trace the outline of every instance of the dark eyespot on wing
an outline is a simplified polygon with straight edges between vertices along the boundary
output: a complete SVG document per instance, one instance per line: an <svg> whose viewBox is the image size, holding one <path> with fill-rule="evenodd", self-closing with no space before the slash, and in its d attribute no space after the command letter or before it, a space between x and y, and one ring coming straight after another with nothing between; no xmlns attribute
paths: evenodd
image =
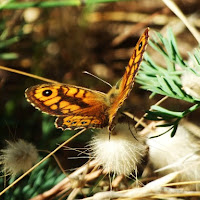
<svg viewBox="0 0 200 200"><path fill-rule="evenodd" d="M68 129L87 128L100 128L104 127L108 125L108 116L107 109L109 108L109 104L106 100L107 98L106 94L97 91L89 90L90 89L75 86L62 84L45 84L41 85L37 85L29 88L25 91L25 95L28 101L36 108L40 110L45 113L52 115L57 116L57 118L55 122L55 126L64 130Z"/></svg>
<svg viewBox="0 0 200 200"><path fill-rule="evenodd" d="M142 40L139 45L138 50L140 51L143 45L143 44Z"/></svg>
<svg viewBox="0 0 200 200"><path fill-rule="evenodd" d="M52 93L52 91L50 90L44 90L42 93L43 95L47 97L51 95Z"/></svg>

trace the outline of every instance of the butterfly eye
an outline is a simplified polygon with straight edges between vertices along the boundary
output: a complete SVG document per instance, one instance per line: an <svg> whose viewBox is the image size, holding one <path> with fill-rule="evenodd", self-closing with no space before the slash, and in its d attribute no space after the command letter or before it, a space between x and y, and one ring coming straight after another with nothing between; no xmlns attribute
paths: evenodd
<svg viewBox="0 0 200 200"><path fill-rule="evenodd" d="M138 50L139 48L139 52L140 51L143 43L141 42L140 42L139 46Z"/></svg>
<svg viewBox="0 0 200 200"><path fill-rule="evenodd" d="M52 92L51 90L45 90L42 92L43 96L49 97L47 96L49 96L53 93Z"/></svg>
<svg viewBox="0 0 200 200"><path fill-rule="evenodd" d="M86 122L84 121L82 122L80 123L82 124L86 124Z"/></svg>
<svg viewBox="0 0 200 200"><path fill-rule="evenodd" d="M71 125L78 123L75 121L76 122L72 122Z"/></svg>
<svg viewBox="0 0 200 200"><path fill-rule="evenodd" d="M67 119L67 123L70 123L72 121L68 120Z"/></svg>

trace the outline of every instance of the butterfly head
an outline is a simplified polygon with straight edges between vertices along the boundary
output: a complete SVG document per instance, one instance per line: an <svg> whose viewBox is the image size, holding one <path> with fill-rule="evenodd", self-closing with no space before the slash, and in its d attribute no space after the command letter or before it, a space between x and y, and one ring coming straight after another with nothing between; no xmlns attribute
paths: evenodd
<svg viewBox="0 0 200 200"><path fill-rule="evenodd" d="M119 93L119 88L116 84L115 86L113 86L109 92L107 94L109 101L110 104L112 104L115 100Z"/></svg>

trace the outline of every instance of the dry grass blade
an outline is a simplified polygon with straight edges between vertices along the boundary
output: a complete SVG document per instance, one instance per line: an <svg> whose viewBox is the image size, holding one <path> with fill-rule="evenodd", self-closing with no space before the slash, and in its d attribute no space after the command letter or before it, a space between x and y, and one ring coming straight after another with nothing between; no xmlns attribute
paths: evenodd
<svg viewBox="0 0 200 200"><path fill-rule="evenodd" d="M150 16L146 15L141 18L144 20L141 20L128 31L122 33L113 39L112 44L113 46L117 46L118 45L124 41L129 37L133 35L142 29L147 26L151 23L152 23L153 19L157 17L162 11L160 12L161 11L157 12L151 15Z"/></svg>
<svg viewBox="0 0 200 200"><path fill-rule="evenodd" d="M3 66L0 66L0 70L3 70L11 72L22 75L36 79L51 83L57 83L59 82L49 79L45 78L35 75L29 73L14 69Z"/></svg>
<svg viewBox="0 0 200 200"><path fill-rule="evenodd" d="M99 200L117 198L138 198L151 197L156 194L159 194L163 192L163 190L170 192L175 192L175 189L168 188L164 188L163 185L173 180L179 174L176 172L174 172L156 180L149 183L143 187L141 188L135 188L133 189L116 192L112 191L106 192L101 192L96 194L92 197L86 198L83 199L86 200L94 200L98 199Z"/></svg>
<svg viewBox="0 0 200 200"><path fill-rule="evenodd" d="M31 172L42 163L47 159L50 157L56 152L71 141L83 132L86 130L84 129L83 129L77 133L66 141L64 142L53 151L50 153L44 158L39 162L36 164L25 173L17 179L11 184L2 191L0 192L0 196L2 195L8 190L12 187L22 179Z"/></svg>
<svg viewBox="0 0 200 200"><path fill-rule="evenodd" d="M87 182L97 178L102 172L102 170L91 171L90 173L85 175L82 180L78 181L73 187L73 179L75 182L80 175L87 171L92 169L93 168L97 165L96 161L92 161L82 166L72 173L67 177L61 181L59 183L49 190L31 199L32 200L42 200L51 198L62 194L69 190L77 187L81 187L81 182L83 183L82 185Z"/></svg>
<svg viewBox="0 0 200 200"><path fill-rule="evenodd" d="M112 188L117 188L124 177L123 175L120 175L116 177L112 182Z"/></svg>
<svg viewBox="0 0 200 200"><path fill-rule="evenodd" d="M182 12L172 0L163 0L164 3L178 16L190 31L195 38L198 42L199 44L200 42L200 35L196 28L190 23Z"/></svg>

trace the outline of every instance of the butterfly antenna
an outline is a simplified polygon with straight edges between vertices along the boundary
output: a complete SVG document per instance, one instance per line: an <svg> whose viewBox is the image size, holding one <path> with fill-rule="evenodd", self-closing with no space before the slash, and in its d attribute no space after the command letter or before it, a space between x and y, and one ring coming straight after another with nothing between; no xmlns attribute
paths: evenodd
<svg viewBox="0 0 200 200"><path fill-rule="evenodd" d="M89 72L85 71L81 72L88 75L89 75L101 81L106 84L112 88L112 85L104 80Z"/></svg>
<svg viewBox="0 0 200 200"><path fill-rule="evenodd" d="M122 112L121 114L127 117L129 117L128 120L128 126L131 133L134 138L138 141L138 139L137 139L132 131L131 126L131 119L129 115L125 112ZM135 127L134 126L134 128L135 128Z"/></svg>
<svg viewBox="0 0 200 200"><path fill-rule="evenodd" d="M138 140L135 136L131 129L130 122L129 120L128 123L129 129L133 137L138 141Z"/></svg>

